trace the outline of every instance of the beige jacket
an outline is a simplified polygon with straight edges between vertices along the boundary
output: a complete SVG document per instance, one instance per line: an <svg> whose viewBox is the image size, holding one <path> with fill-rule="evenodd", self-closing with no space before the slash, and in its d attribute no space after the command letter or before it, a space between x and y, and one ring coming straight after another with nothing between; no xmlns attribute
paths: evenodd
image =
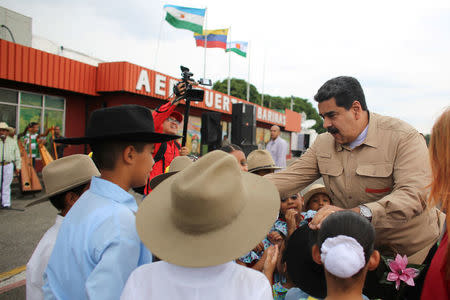
<svg viewBox="0 0 450 300"><path fill-rule="evenodd" d="M407 254L411 263L422 263L431 247L436 243L443 225L443 215L435 208L427 209L425 204L428 191L426 187L430 182L430 168L427 148L424 138L412 127L403 121L393 118L371 113L367 135L363 144L352 150L345 146L336 143L332 135L328 133L321 134L307 152L284 171L265 176L277 185L281 194L292 194L301 190L321 176L334 205L349 209L364 204L370 208L373 214L372 223L376 230L376 247L384 255Z"/></svg>

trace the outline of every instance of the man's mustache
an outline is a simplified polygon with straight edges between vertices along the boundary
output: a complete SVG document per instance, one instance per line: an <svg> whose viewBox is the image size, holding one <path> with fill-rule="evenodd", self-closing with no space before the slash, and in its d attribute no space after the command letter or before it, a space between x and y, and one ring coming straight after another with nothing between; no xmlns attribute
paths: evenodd
<svg viewBox="0 0 450 300"><path fill-rule="evenodd" d="M332 134L336 134L340 132L339 131L337 128L331 126L327 128L327 131Z"/></svg>

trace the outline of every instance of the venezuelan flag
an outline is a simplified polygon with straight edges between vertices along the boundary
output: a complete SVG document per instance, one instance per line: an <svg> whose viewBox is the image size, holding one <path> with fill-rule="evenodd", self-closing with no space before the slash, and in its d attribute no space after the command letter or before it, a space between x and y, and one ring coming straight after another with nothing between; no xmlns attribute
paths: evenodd
<svg viewBox="0 0 450 300"><path fill-rule="evenodd" d="M206 48L219 48L226 49L227 43L227 39L228 29L220 29L216 30L207 30L203 31L203 34L194 33L194 37L196 41L196 46L199 47L205 47L205 39L206 41Z"/></svg>

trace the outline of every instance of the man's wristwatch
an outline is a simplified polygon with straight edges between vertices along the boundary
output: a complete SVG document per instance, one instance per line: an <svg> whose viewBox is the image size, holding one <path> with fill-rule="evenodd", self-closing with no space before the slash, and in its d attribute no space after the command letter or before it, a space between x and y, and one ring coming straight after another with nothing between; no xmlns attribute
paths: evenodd
<svg viewBox="0 0 450 300"><path fill-rule="evenodd" d="M372 212L370 208L364 205L359 205L360 213L360 215L364 217L370 222L371 222L372 218Z"/></svg>

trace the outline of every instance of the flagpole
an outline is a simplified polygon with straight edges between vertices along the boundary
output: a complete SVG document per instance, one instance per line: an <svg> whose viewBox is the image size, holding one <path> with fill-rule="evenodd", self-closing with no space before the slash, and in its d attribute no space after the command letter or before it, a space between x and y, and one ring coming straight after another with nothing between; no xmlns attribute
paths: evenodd
<svg viewBox="0 0 450 300"><path fill-rule="evenodd" d="M164 14L160 24L158 38L156 50L155 56L155 60L153 65L153 69L156 70L157 66L158 56L160 43L162 28L164 20Z"/></svg>
<svg viewBox="0 0 450 300"><path fill-rule="evenodd" d="M250 40L248 43L248 49L247 53L248 59L248 72L247 89L247 99L245 100L250 101Z"/></svg>
<svg viewBox="0 0 450 300"><path fill-rule="evenodd" d="M231 51L228 51L229 55L228 60L229 64L228 73L228 78L227 93L229 97L230 95L230 82L231 66ZM229 28L228 35L230 38L230 44L231 42L231 33L230 35L231 29L231 25Z"/></svg>
<svg viewBox="0 0 450 300"><path fill-rule="evenodd" d="M265 76L266 60L266 48L264 51L263 71L262 86L261 106L264 106L264 86Z"/></svg>
<svg viewBox="0 0 450 300"><path fill-rule="evenodd" d="M207 36L206 32L207 28L207 7L205 7L205 14L204 31L203 29L204 37L204 67L203 78L206 78L206 58L207 40Z"/></svg>

